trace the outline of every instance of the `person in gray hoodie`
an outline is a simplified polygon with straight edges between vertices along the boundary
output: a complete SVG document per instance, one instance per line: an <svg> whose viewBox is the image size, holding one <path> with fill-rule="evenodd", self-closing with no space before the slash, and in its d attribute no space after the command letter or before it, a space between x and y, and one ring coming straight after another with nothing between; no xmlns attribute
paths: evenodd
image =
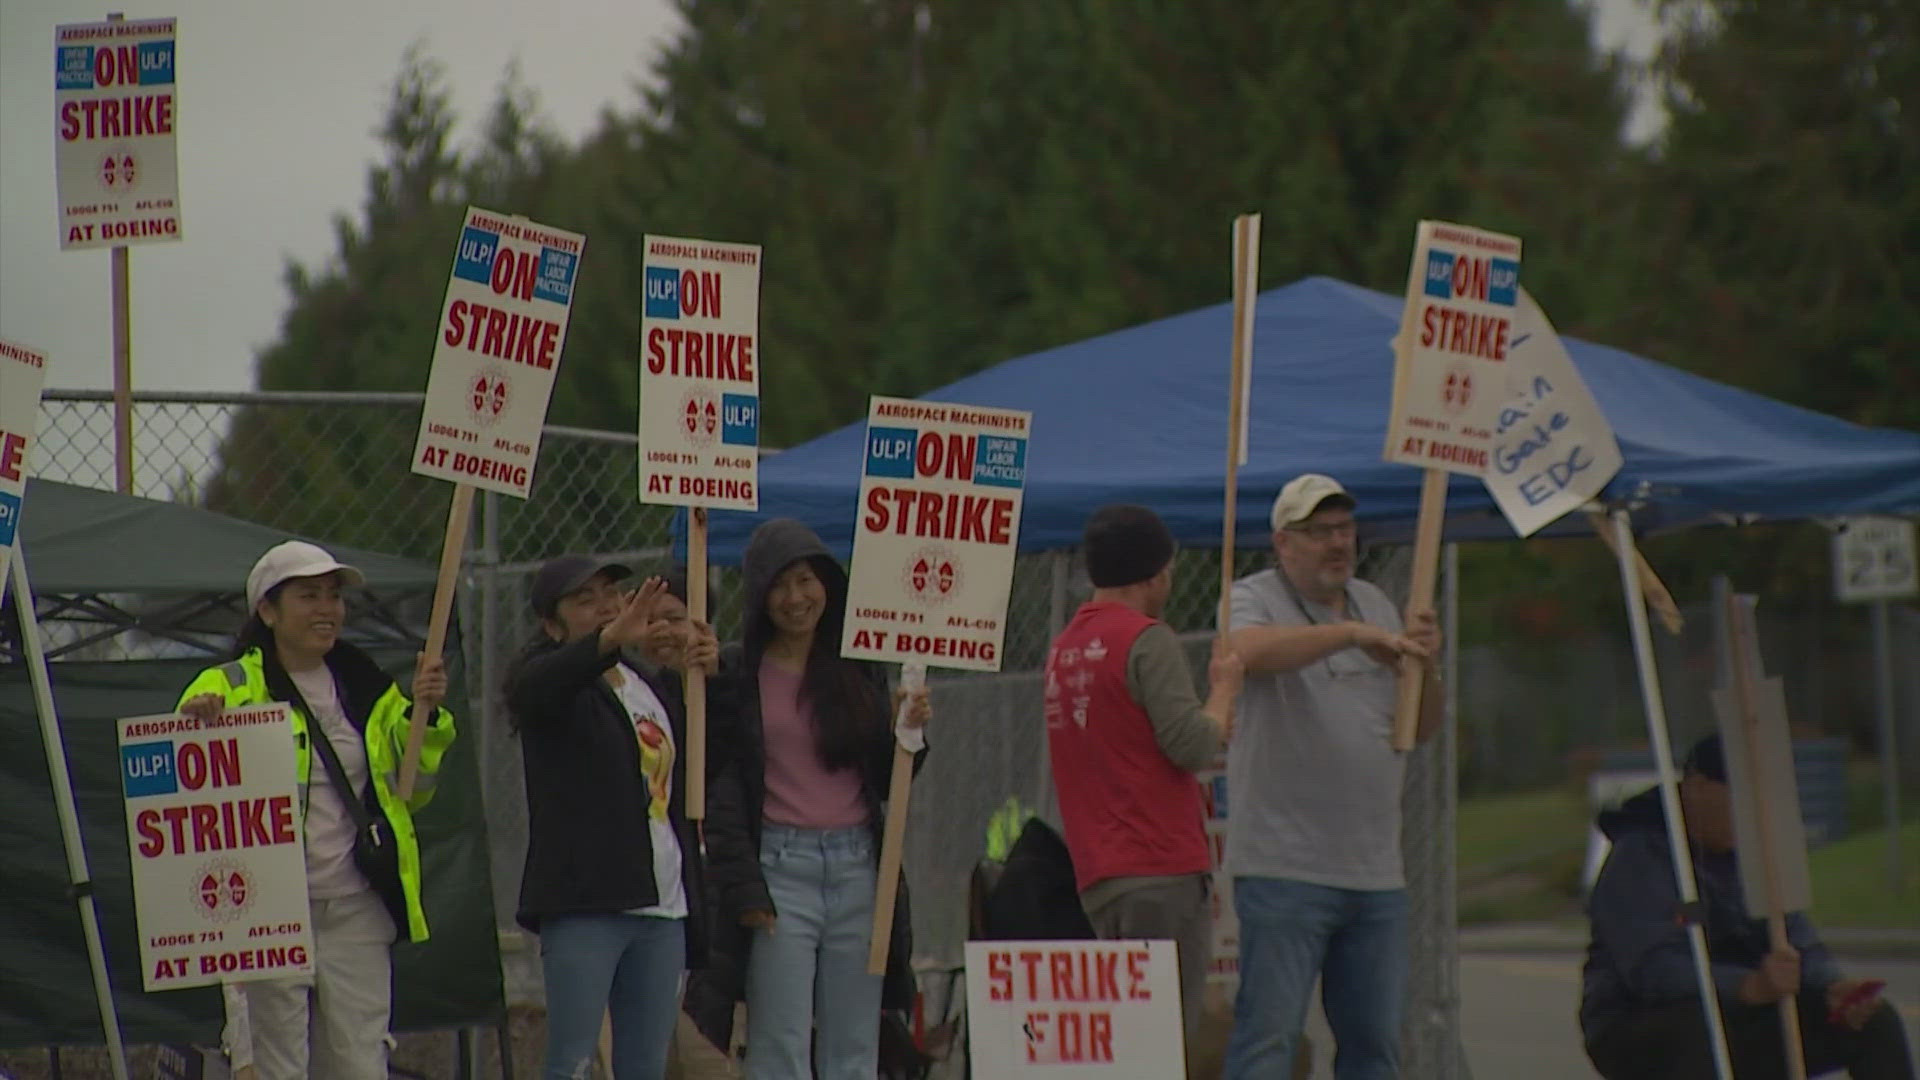
<svg viewBox="0 0 1920 1080"><path fill-rule="evenodd" d="M1702 924L1734 1071L1738 1079L1785 1077L1784 1046L1777 1001L1795 999L1809 1076L1845 1069L1854 1080L1913 1080L1914 1074L1900 1017L1869 983L1845 977L1804 912L1787 915L1788 949L1771 950L1766 922L1746 911L1734 839L1733 812L1720 737L1716 734L1697 742L1687 758L1678 790L1699 896L1696 917ZM1666 819L1659 789L1649 789L1597 818L1612 845L1588 901L1591 931L1579 1017L1588 1057L1606 1080L1712 1079L1715 1065L1666 831Z"/></svg>
<svg viewBox="0 0 1920 1080"><path fill-rule="evenodd" d="M746 1077L751 1080L871 1080L878 1072L882 1011L910 1008L914 991L907 897L903 875L891 929L888 971L884 977L867 974L884 806L894 754L893 720L902 702L880 665L839 656L849 584L845 571L811 530L795 519L776 519L757 528L742 558L746 600L741 644L727 646L710 700L708 860L720 908L716 962L701 993L708 1007L742 994L747 1002ZM931 712L924 689L916 692L903 722L922 727ZM701 1025L724 1046L724 1021Z"/></svg>

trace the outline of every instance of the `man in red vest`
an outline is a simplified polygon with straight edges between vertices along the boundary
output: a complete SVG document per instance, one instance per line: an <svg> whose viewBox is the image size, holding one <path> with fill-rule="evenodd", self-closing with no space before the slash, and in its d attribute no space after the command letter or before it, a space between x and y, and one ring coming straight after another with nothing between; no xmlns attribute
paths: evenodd
<svg viewBox="0 0 1920 1080"><path fill-rule="evenodd" d="M1102 939L1171 939L1177 943L1183 1017L1190 1042L1199 1018L1210 945L1208 894L1210 862L1201 790L1193 774L1213 764L1227 740L1243 667L1233 652L1217 650L1209 665L1210 692L1204 706L1196 695L1189 665L1172 630L1158 619L1171 592L1175 541L1157 515L1142 506L1116 505L1097 510L1085 527L1082 552L1094 591L1053 644L1046 667L1045 708L1054 783L1083 908Z"/></svg>

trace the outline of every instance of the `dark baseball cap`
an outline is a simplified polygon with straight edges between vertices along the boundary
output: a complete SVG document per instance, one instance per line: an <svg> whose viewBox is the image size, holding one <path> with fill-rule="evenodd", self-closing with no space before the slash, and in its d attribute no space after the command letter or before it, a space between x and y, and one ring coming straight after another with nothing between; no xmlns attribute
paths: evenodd
<svg viewBox="0 0 1920 1080"><path fill-rule="evenodd" d="M631 568L619 562L599 560L585 555L564 555L546 562L535 575L530 590L531 605L536 615L542 618L551 618L556 612L559 601L568 594L585 586L595 577L603 574L611 581L619 581L633 576Z"/></svg>

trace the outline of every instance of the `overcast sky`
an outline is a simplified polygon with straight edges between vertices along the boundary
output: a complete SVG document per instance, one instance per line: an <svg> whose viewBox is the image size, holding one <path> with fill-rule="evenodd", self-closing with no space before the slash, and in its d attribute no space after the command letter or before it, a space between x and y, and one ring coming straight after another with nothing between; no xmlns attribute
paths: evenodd
<svg viewBox="0 0 1920 1080"><path fill-rule="evenodd" d="M252 388L254 352L275 337L286 300L280 270L289 255L313 266L332 253L331 217L357 210L377 147L373 134L406 45L418 39L445 65L464 137L489 103L508 62L517 57L550 122L571 140L589 132L603 106L635 103L634 85L678 26L666 0L547 0L542 4L487 0L157 0L157 7L124 9L128 18L178 17L178 131L183 241L131 248L133 359L136 388L231 391ZM48 388L110 388L109 253L59 250L53 175L52 33L57 24L102 20L109 11L68 0L0 0L0 335L48 353ZM1605 46L1644 55L1655 40L1643 0L1600 0L1595 36ZM1654 120L1643 114L1633 126L1644 132Z"/></svg>

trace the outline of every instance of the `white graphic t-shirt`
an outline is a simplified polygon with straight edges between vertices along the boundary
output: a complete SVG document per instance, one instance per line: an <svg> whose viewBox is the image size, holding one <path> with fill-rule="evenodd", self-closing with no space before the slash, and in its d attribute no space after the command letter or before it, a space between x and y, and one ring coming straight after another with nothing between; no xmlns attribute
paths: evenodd
<svg viewBox="0 0 1920 1080"><path fill-rule="evenodd" d="M676 747L664 705L646 682L623 663L610 671L617 680L615 691L626 711L640 752L641 774L649 792L648 817L658 904L631 912L642 915L670 918L686 918L689 912L682 874L682 852L668 812Z"/></svg>

